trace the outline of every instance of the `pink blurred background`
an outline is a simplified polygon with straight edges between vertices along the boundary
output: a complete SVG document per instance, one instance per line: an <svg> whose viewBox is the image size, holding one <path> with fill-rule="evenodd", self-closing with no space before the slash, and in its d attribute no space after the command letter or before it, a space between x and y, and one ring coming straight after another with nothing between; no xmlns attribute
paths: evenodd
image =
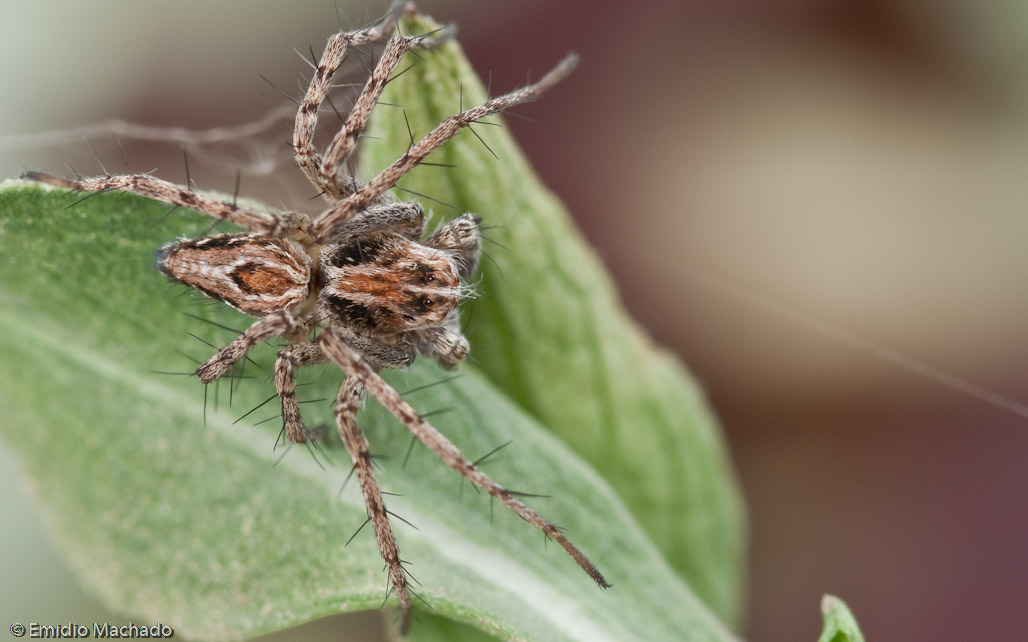
<svg viewBox="0 0 1028 642"><path fill-rule="evenodd" d="M582 65L564 85L522 112L536 122L508 121L542 178L561 196L618 281L627 306L659 343L678 353L703 384L724 425L750 512L750 581L744 637L753 640L816 640L820 626L819 599L827 591L848 601L869 640L1018 639L1028 627L1028 408L1003 408L938 381L952 376L1011 401L1028 404L1028 55L1028 4L1007 0L990 3L837 1L596 3L527 1L478 4L440 1L420 4L441 21L456 21L471 61L501 91L543 72L570 49L582 55ZM0 33L5 99L0 107L0 176L15 176L22 167L96 169L81 136L42 138L37 134L119 118L141 124L206 128L253 121L284 102L258 72L291 91L305 66L290 49L319 51L336 24L331 1L183 3L167 7L120 0L99 6L59 2L9 7ZM40 594L53 598L53 583L71 582L31 523L33 513L6 477L1 506L29 525L4 532L5 550L33 550L39 557L4 561L6 578L49 573ZM242 192L278 205L296 193L255 173L274 162L249 150L226 150L235 160L224 174L197 158L191 172L201 186L231 191L237 166L243 171ZM171 180L184 180L179 147L123 141L130 160ZM385 9L338 1L353 24ZM103 159L121 162L112 137L92 136ZM301 628L304 637L337 636L330 623ZM2 588L8 609L29 590L22 586Z"/></svg>

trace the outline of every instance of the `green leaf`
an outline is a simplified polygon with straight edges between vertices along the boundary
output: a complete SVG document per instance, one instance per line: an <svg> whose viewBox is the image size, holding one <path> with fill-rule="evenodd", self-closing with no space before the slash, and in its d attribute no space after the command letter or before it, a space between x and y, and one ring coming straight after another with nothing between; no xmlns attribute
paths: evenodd
<svg viewBox="0 0 1028 642"><path fill-rule="evenodd" d="M482 299L471 304L469 335L473 346L487 347L478 360L486 376L520 406L602 473L673 565L702 599L730 625L738 622L741 608L744 516L722 437L699 388L673 357L656 349L625 314L607 273L573 226L563 206L540 182L505 128L481 125L462 133L432 156L431 161L457 168L421 166L400 182L400 186L482 216L493 243L485 243L492 260L483 261ZM363 175L370 176L403 153L410 139L408 124L416 140L447 116L486 100L485 91L457 43L451 42L413 66L388 86L382 101L403 107L406 119L394 113L399 107L380 109L372 124L362 158ZM546 121L546 95L539 103L515 108L538 121L533 124L559 136L560 124ZM426 33L439 27L432 21L408 22L404 33ZM583 90L573 76L551 92ZM439 214L453 211L430 201L423 201ZM510 89L493 80L495 94ZM536 78L547 70L531 70Z"/></svg>
<svg viewBox="0 0 1028 642"><path fill-rule="evenodd" d="M155 226L169 207L127 194L101 194L69 207L80 196L14 181L0 188L0 429L58 544L85 585L118 611L171 624L187 638L240 639L337 612L380 607L387 579L369 528L344 545L366 517L355 483L340 492L350 467L338 439L328 439L315 451L274 449L278 425L274 402L235 422L274 392L268 378L275 346L259 346L232 386L225 379L205 392L195 378L157 371L189 373L214 350L189 334L220 348L233 333L183 314L190 313L239 330L251 320L167 282L152 267L155 248L179 236L201 236L211 221L180 209ZM720 438L699 394L672 360L654 351L622 313L605 274L499 128L482 127L480 132L502 160L485 157L475 136L461 134L433 161L458 163L459 170L421 167L408 186L482 214L498 227L489 234L510 250L493 251L471 315L477 366L463 364L460 379L409 394L419 410L454 409L431 420L473 459L515 440L485 467L498 481L522 491L548 495L528 500L539 512L560 524L615 586L601 592L559 547L545 547L539 532L475 492L419 445L404 466L409 433L372 401L360 418L381 463L380 478L392 510L417 528L395 522L400 548L434 613L510 640L726 640L732 637L674 570L678 569L717 612L734 617L738 604L741 509ZM453 111L461 82L466 103L481 96L456 46L446 46L390 85L412 119L412 128ZM307 425L334 427L330 405L342 373L326 365L300 372ZM400 391L439 381L448 375L423 359L408 370L386 374ZM412 627L414 637L439 632L438 618L422 617ZM401 123L394 113L377 121L375 134Z"/></svg>
<svg viewBox="0 0 1028 642"><path fill-rule="evenodd" d="M842 600L832 595L825 595L822 600L821 607L823 618L823 631L817 642L864 642L864 638L853 615Z"/></svg>

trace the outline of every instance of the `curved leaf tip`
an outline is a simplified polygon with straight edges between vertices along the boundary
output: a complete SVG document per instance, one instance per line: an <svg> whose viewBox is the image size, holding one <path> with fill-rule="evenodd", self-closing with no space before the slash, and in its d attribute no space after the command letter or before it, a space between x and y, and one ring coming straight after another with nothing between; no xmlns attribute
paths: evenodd
<svg viewBox="0 0 1028 642"><path fill-rule="evenodd" d="M823 619L823 630L817 642L864 642L864 638L853 615L845 603L837 597L830 595L824 595L821 602L821 608Z"/></svg>

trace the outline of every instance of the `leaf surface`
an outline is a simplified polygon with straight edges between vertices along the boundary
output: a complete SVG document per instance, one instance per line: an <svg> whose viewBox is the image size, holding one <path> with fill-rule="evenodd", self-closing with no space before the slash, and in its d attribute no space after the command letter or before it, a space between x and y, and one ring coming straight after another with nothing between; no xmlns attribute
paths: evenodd
<svg viewBox="0 0 1028 642"><path fill-rule="evenodd" d="M656 348L625 313L608 274L574 227L565 208L537 177L505 127L481 124L461 133L429 159L444 166L417 167L399 186L450 205L424 200L439 216L468 211L481 215L488 230L480 299L471 303L468 327L472 345L485 347L476 358L486 376L511 399L604 474L670 562L709 606L728 623L738 622L741 606L744 536L743 507L719 428L698 386L674 357ZM383 100L395 107L380 109L372 124L362 158L363 175L369 177L405 152L412 133L416 141L445 117L486 101L485 91L458 44L452 41L437 51L420 54L424 65L411 56L399 66L407 71L388 85ZM546 121L546 95L538 103L519 106L514 110L537 121L523 125L547 129L559 140L560 124ZM575 73L550 92L597 91L577 84ZM415 34L437 30L436 22L408 22L404 33ZM493 95L513 88L492 79ZM530 70L535 78L547 70ZM498 116L485 120L502 124Z"/></svg>

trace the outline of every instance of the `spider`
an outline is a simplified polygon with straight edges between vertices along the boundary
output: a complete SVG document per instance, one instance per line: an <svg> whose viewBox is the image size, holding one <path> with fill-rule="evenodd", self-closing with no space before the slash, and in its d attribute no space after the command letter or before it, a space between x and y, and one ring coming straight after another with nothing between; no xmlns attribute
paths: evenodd
<svg viewBox="0 0 1028 642"><path fill-rule="evenodd" d="M601 572L557 528L476 467L454 444L427 422L377 373L384 368L404 368L420 353L453 369L470 351L459 325L458 303L468 294L467 278L476 270L481 252L478 216L467 213L443 224L422 241L427 219L419 203L397 201L388 191L402 177L462 129L484 117L536 98L567 76L578 62L571 54L538 81L447 118L369 182L363 184L344 173L344 166L404 52L434 48L451 35L448 29L416 36L393 35L400 11L396 9L368 27L331 36L297 112L292 142L297 165L330 205L314 218L300 212L262 212L223 201L145 174L109 175L69 180L40 172L26 172L28 178L81 192L129 191L237 224L249 232L175 241L157 250L157 267L167 275L258 320L194 372L205 385L220 378L256 344L282 336L290 343L276 354L274 378L287 439L303 443L312 437L301 419L294 372L298 368L332 361L346 373L333 406L338 432L351 458L387 572L401 608L401 632L409 627L412 605L407 578L382 493L373 473L369 445L355 418L367 391L443 461L560 544L600 587L609 587ZM319 111L328 94L333 74L353 48L387 39L383 53L343 125L323 153L312 144Z"/></svg>

